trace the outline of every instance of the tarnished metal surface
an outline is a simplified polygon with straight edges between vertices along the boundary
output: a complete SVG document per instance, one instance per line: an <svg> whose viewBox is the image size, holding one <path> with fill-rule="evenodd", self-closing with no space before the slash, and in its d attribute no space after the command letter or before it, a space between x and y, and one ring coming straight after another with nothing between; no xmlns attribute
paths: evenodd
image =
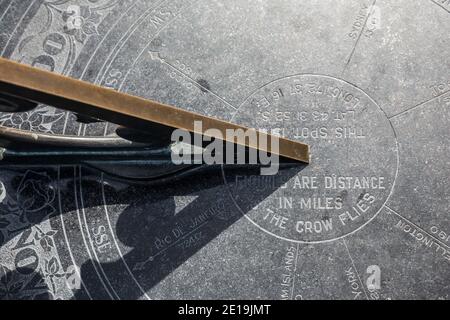
<svg viewBox="0 0 450 320"><path fill-rule="evenodd" d="M227 169L159 187L119 183L93 170L76 167L13 169L0 169L0 296L21 298L202 299L224 298L309 299L450 299L450 273L450 129L450 7L447 1L415 0L290 0L282 1L250 0L61 0L0 0L0 56L123 92L241 125L278 130L281 134L311 146L312 164L282 171L275 179L263 178L251 170L236 173ZM30 131L83 137L115 135L116 127L105 123L78 122L76 116L41 104L36 110L14 115L0 114L0 124Z"/></svg>
<svg viewBox="0 0 450 320"><path fill-rule="evenodd" d="M202 135L211 132L208 137L223 140L227 142L243 144L248 147L272 153L277 153L281 156L291 159L309 163L309 150L308 146L300 142L277 137L279 150L272 150L270 141L275 137L256 130L257 141L242 139L242 141L235 136L229 137L227 130L251 130L248 128L171 106L133 96L106 88L21 64L5 59L0 58L0 92L13 95L39 103L45 103L81 114L87 114L96 118L139 129L145 130L149 123L154 123L176 129L183 129L189 132ZM195 126L196 121L202 123L202 128L199 132ZM260 141L267 141L261 145Z"/></svg>

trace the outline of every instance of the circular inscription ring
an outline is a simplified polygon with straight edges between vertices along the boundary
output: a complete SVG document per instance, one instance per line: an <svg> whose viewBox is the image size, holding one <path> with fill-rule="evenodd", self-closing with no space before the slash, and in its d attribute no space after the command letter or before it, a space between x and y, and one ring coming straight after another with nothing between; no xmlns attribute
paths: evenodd
<svg viewBox="0 0 450 320"><path fill-rule="evenodd" d="M278 238L301 243L317 243L337 240L362 228L376 216L391 194L398 168L398 148L394 130L382 109L363 91L350 83L329 76L315 75L299 75L280 79L266 85L255 92L242 104L234 117L235 122L251 127L270 131L275 134L307 143L311 146L311 162L308 166L281 170L274 176L251 175L247 176L233 176L225 170L224 178L235 204L248 219L262 230ZM268 195L261 199L256 199L262 194Z"/></svg>

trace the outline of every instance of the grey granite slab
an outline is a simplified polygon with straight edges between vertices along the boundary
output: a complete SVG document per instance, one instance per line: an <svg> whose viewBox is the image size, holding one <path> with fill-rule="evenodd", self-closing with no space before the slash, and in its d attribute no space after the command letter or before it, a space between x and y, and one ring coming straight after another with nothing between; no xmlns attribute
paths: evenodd
<svg viewBox="0 0 450 320"><path fill-rule="evenodd" d="M150 1L84 0L4 0L0 2L0 56L215 117L270 130L312 145L312 161L309 166L283 171L274 177L262 177L252 172L219 171L159 187L120 183L98 172L81 167L0 168L0 298L39 299L387 299L450 299L450 3L438 0L338 0L272 1L260 0L154 0ZM112 135L116 126L104 123L80 124L73 115L42 104L37 110L22 114L0 114L0 125L50 133L86 136Z"/></svg>

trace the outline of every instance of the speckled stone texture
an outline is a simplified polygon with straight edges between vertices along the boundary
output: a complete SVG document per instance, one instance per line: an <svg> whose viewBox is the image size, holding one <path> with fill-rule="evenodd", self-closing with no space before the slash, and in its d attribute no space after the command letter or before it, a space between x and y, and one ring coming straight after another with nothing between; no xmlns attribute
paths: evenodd
<svg viewBox="0 0 450 320"><path fill-rule="evenodd" d="M163 186L129 185L84 167L0 168L0 298L37 299L450 299L450 2L441 0L283 0L60 0L0 0L0 56L125 92L238 123L270 130L312 145L311 165L283 171L270 178L248 171L220 170ZM115 127L107 123L80 124L74 115L44 105L25 114L0 114L0 125L48 133L87 136L113 135Z"/></svg>

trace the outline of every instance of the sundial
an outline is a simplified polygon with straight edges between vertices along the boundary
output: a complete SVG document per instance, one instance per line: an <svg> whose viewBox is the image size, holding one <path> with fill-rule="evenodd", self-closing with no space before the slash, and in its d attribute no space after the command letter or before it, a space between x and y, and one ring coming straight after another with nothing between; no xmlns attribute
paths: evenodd
<svg viewBox="0 0 450 320"><path fill-rule="evenodd" d="M142 1L88 0L20 1L0 0L0 55L5 58L101 86L243 126L271 130L284 138L310 145L311 161L308 165L292 167L274 176L263 176L251 170L234 171L227 168L158 185L116 179L112 175L85 166L65 165L2 167L0 177L0 297L28 299L324 299L448 299L450 294L449 145L450 87L449 1L316 1L206 1L202 0ZM76 114L40 104L36 109L21 113L1 113L0 125L44 134L77 137L113 137L117 127L107 122L82 121Z"/></svg>

